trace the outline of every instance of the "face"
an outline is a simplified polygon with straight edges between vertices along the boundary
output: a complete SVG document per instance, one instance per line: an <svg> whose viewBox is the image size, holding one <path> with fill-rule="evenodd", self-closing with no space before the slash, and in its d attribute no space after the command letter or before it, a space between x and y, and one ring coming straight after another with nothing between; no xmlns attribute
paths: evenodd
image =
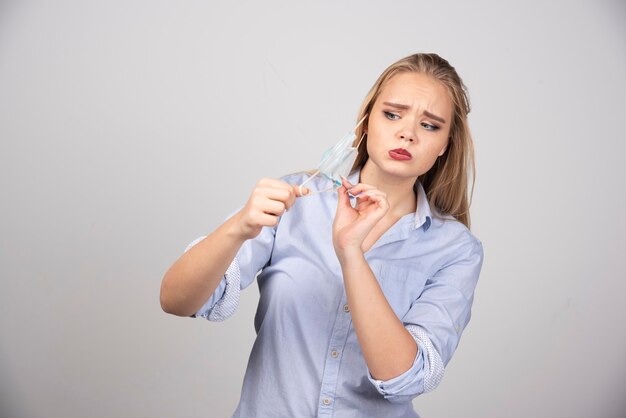
<svg viewBox="0 0 626 418"><path fill-rule="evenodd" d="M363 170L377 170L379 174L414 179L428 171L439 156L444 154L448 145L452 114L452 102L446 88L431 76L418 73L400 73L389 79L376 100L369 115L367 130L367 149L369 157Z"/></svg>

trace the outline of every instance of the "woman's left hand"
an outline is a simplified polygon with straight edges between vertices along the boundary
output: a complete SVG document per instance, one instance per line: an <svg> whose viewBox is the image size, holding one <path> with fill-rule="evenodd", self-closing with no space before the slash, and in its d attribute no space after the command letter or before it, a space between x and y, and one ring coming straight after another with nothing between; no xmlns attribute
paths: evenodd
<svg viewBox="0 0 626 418"><path fill-rule="evenodd" d="M361 183L355 186L351 185L344 177L343 184L338 190L338 203L337 210L333 224L333 243L336 253L340 256L355 251L364 252L363 243L369 233L388 211L389 207L386 194L372 186ZM356 207L352 207L348 193L357 197Z"/></svg>

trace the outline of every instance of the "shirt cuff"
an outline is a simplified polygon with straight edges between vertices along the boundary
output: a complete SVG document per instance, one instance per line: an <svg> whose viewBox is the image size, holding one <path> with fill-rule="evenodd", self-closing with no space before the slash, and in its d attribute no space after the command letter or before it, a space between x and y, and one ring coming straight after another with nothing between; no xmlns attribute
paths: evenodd
<svg viewBox="0 0 626 418"><path fill-rule="evenodd" d="M405 325L406 329L411 333L423 353L424 365L424 375L423 379L424 393L434 390L439 384L443 377L445 369L442 359L432 343L426 332L422 327L415 325Z"/></svg>
<svg viewBox="0 0 626 418"><path fill-rule="evenodd" d="M380 380L374 379L368 370L368 378L384 398L392 402L401 402L409 400L416 396L422 392L423 369L424 361L423 352L418 343L418 351L415 359L410 369L398 376L388 380Z"/></svg>
<svg viewBox="0 0 626 418"><path fill-rule="evenodd" d="M238 307L239 303L241 290L240 279L240 268L237 258L235 258L225 273L224 277L211 297L200 309L197 313L192 316L197 317L202 317L208 320L218 322L223 321L234 314Z"/></svg>
<svg viewBox="0 0 626 418"><path fill-rule="evenodd" d="M392 402L400 402L409 400L420 394L429 392L435 389L443 378L444 370L444 366L442 360L424 329L416 325L409 324L405 326L417 343L418 348L418 352L411 368L402 374L396 377L385 381L374 379L368 371L368 378L380 393L388 400Z"/></svg>

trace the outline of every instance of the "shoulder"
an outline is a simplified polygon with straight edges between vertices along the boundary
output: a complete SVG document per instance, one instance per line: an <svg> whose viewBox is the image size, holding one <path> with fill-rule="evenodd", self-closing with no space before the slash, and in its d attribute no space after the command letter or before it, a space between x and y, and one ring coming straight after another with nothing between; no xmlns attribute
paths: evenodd
<svg viewBox="0 0 626 418"><path fill-rule="evenodd" d="M327 189L328 187L332 187L332 182L331 182L323 176L319 174L313 177L312 177L316 170L312 170L308 171L302 171L285 175L279 179L290 184L297 185L302 185L305 181L307 182L305 186L313 191L321 191Z"/></svg>
<svg viewBox="0 0 626 418"><path fill-rule="evenodd" d="M279 179L288 183L293 184L300 183L310 176L307 171L302 171L293 173L281 176Z"/></svg>
<svg viewBox="0 0 626 418"><path fill-rule="evenodd" d="M437 240L448 249L452 250L450 254L455 258L459 257L464 258L468 256L483 258L483 245L480 239L463 224L452 217L446 216L441 217L433 215L429 232L437 235Z"/></svg>

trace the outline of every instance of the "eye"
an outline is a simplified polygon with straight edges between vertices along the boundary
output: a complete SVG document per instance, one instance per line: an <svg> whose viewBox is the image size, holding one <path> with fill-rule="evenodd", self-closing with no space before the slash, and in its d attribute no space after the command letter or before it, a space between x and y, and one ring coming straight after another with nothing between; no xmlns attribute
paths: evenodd
<svg viewBox="0 0 626 418"><path fill-rule="evenodd" d="M427 123L422 121L421 126L427 130L431 131L435 131L440 129L438 126Z"/></svg>
<svg viewBox="0 0 626 418"><path fill-rule="evenodd" d="M383 112L386 118L390 120L397 120L401 117L400 116L391 112L385 111Z"/></svg>

